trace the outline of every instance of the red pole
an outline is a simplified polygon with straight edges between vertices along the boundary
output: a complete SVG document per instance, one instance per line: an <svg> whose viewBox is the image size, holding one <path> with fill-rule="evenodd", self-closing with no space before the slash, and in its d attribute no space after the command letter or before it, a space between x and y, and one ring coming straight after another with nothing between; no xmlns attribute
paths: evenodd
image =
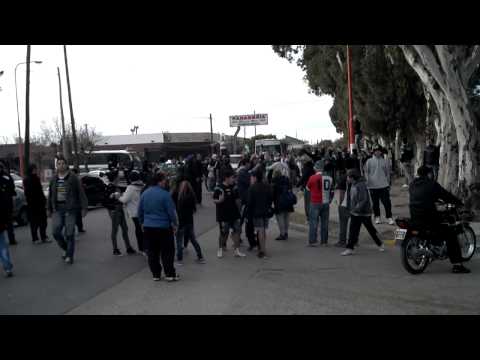
<svg viewBox="0 0 480 360"><path fill-rule="evenodd" d="M354 144L355 143L354 139L353 118L352 95L352 90L351 57L351 50L349 46L347 44L347 67L348 85L348 89L349 111L349 136L350 152L353 152Z"/></svg>

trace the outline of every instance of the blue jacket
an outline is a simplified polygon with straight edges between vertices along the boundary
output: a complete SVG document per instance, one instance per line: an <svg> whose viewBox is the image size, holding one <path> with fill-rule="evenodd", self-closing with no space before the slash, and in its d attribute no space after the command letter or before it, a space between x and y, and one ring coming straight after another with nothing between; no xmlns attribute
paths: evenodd
<svg viewBox="0 0 480 360"><path fill-rule="evenodd" d="M140 199L138 210L138 217L140 222L144 227L161 228L167 229L173 226L177 226L177 216L174 203L170 194L170 193L158 186L152 186L143 193Z"/></svg>

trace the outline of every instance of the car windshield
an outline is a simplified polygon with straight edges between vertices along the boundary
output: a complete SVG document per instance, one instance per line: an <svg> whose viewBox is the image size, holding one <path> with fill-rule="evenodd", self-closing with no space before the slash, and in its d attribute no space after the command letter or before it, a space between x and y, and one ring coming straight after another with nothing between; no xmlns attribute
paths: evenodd
<svg viewBox="0 0 480 360"><path fill-rule="evenodd" d="M236 164L240 162L241 158L240 156L236 157L238 156L233 157L233 156L230 157L230 161L232 164Z"/></svg>

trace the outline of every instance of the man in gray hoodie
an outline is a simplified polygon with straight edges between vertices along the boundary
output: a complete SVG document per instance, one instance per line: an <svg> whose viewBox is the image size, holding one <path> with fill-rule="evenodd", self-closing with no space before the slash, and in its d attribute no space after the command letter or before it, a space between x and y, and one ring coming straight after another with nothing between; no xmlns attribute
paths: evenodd
<svg viewBox="0 0 480 360"><path fill-rule="evenodd" d="M370 194L372 199L374 216L376 225L381 223L380 212L380 200L385 208L387 220L390 226L395 224L392 217L392 214L390 196L390 186L391 180L390 167L387 161L383 156L382 149L379 145L374 150L374 156L366 162L364 172Z"/></svg>
<svg viewBox="0 0 480 360"><path fill-rule="evenodd" d="M340 254L343 256L353 255L354 251L354 247L358 242L361 226L363 224L378 247L381 252L385 251L383 244L378 235L377 231L372 223L371 218L372 213L371 208L370 199L365 181L365 179L361 177L360 172L356 169L350 169L347 173L347 180L351 185L350 191L347 195L347 207L350 212L350 226L348 242L345 251Z"/></svg>

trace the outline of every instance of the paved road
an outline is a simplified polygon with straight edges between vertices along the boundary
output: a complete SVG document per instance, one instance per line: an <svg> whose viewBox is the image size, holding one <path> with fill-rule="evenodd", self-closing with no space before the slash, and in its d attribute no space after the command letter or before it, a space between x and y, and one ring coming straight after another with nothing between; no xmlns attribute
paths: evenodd
<svg viewBox="0 0 480 360"><path fill-rule="evenodd" d="M61 253L55 245L32 246L25 236L27 228L18 231L22 244L12 250L17 277L13 279L0 279L0 314L264 314L480 314L480 309L480 259L477 254L469 264L473 272L466 275L451 274L449 261L433 263L424 275L412 276L401 267L398 248L390 245L385 253L379 253L363 229L357 256L341 257L339 248L306 248L306 233L291 231L289 242L271 241L277 234L276 223L270 223L268 248L271 258L262 261L251 254L245 259L234 258L230 249L224 259L216 259L218 230L215 226L213 205L210 199L197 216L196 226L199 233L206 232L199 239L207 260L205 265L195 264L193 252L185 256L185 265L178 270L183 279L177 283L153 282L141 256L116 258L112 256L108 233L109 221L104 209L93 210L87 217L87 234L80 237L77 261L73 267L66 266L60 260ZM337 223L331 222L331 243L337 240ZM393 202L400 204L400 197Z"/></svg>
<svg viewBox="0 0 480 360"><path fill-rule="evenodd" d="M380 253L368 238L363 234L357 256L341 258L339 248L310 248L305 246L305 233L292 232L289 242L268 241L270 259L261 260L251 255L244 259L233 258L231 250L224 259L217 259L215 255L218 230L214 229L199 238L208 260L206 265L195 264L191 255L179 272L183 279L179 283L153 282L149 271L145 269L135 274L76 308L69 314L292 314L480 314L480 306L478 299L480 295L480 260L477 256L468 264L474 273L466 275L451 274L449 262L433 263L426 273L420 276L411 276L401 267L398 248L389 245L385 253ZM268 239L277 235L277 230L273 225Z"/></svg>
<svg viewBox="0 0 480 360"><path fill-rule="evenodd" d="M0 278L0 314L62 314L76 307L115 285L146 267L146 262L143 256L135 256L113 257L110 237L110 220L105 208L92 209L84 220L87 233L78 236L75 264L71 266L65 265L61 260L62 252L55 243L40 245L32 245L28 227L21 227L16 229L16 235L20 244L10 248L14 266L15 277L11 279ZM197 233L201 235L215 226L213 203L205 196L205 206L200 208L196 216ZM133 223L128 219L130 240L136 246ZM120 248L124 251L123 242L119 232L118 239Z"/></svg>

